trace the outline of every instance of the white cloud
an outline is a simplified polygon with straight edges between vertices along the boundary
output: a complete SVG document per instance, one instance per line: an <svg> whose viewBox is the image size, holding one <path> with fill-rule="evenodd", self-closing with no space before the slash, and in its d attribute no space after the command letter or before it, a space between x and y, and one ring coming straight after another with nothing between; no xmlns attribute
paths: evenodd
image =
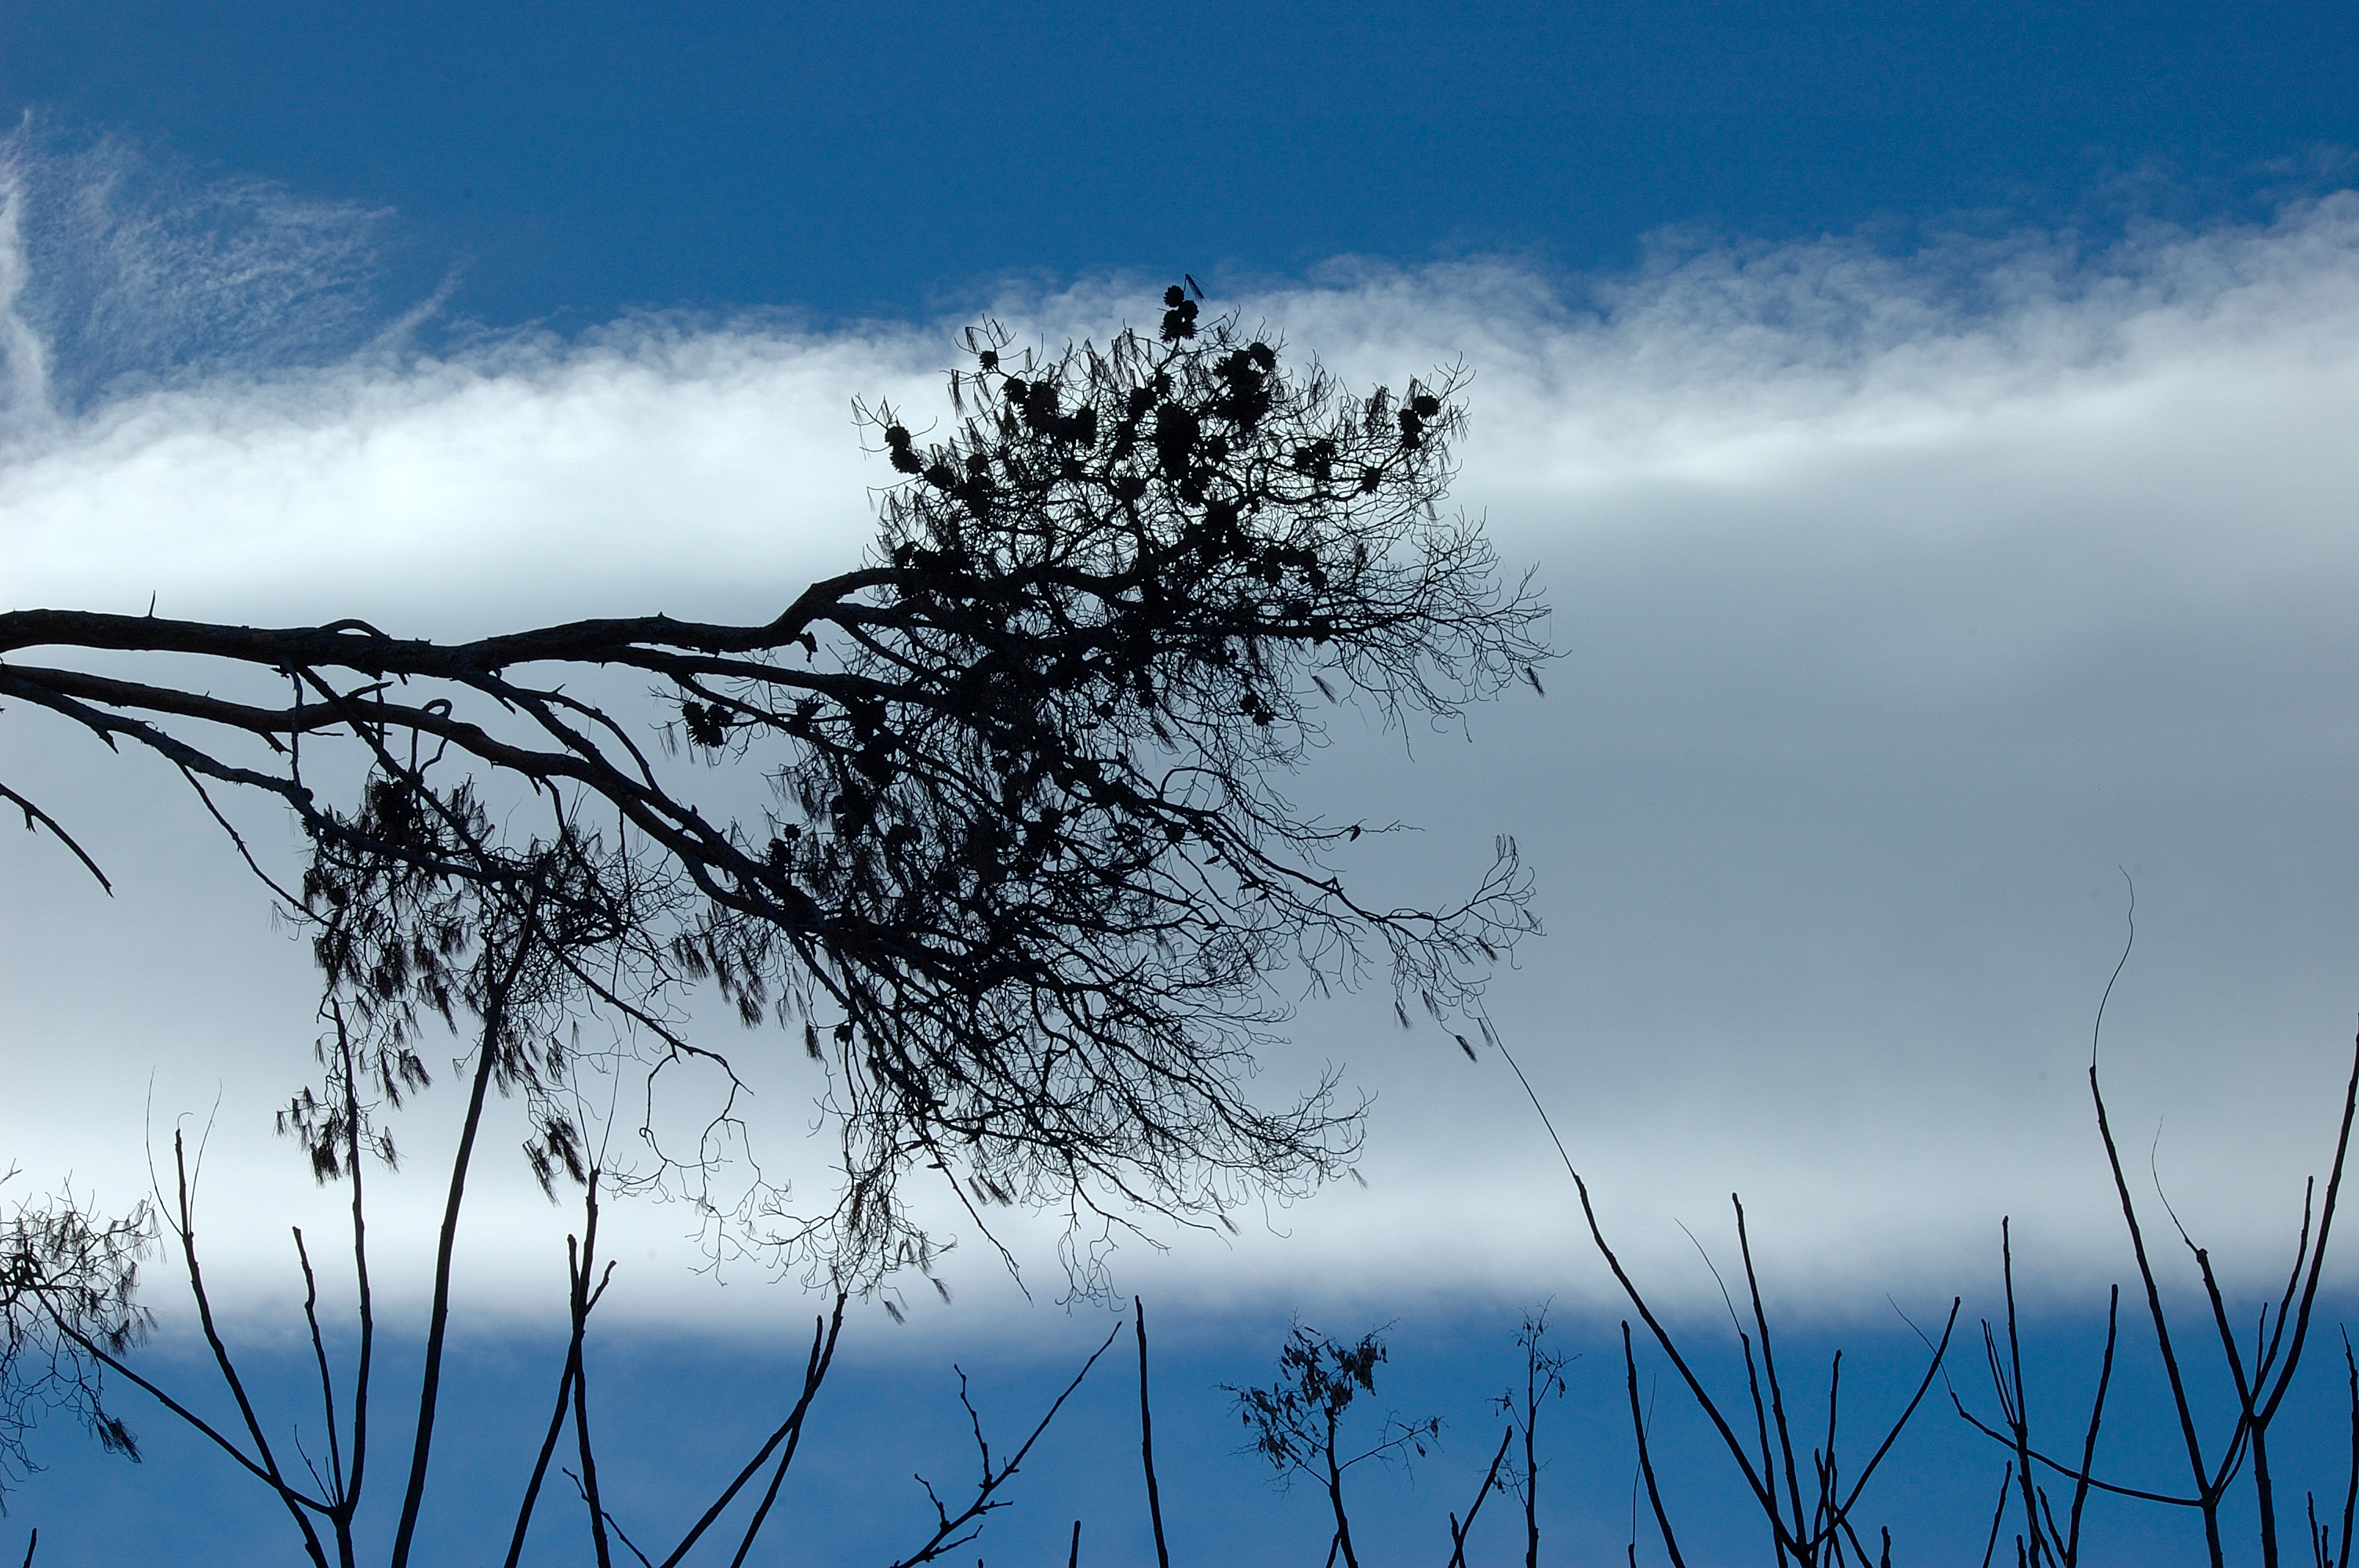
<svg viewBox="0 0 2359 1568"><path fill-rule="evenodd" d="M2359 591L2359 195L2345 192L2256 228L2140 232L2094 254L2038 233L1887 257L1850 241L1669 255L1580 299L1515 265L1337 270L1234 302L1354 381L1393 380L1462 357L1477 374L1459 497L1549 584L1565 659L1546 699L1477 716L1474 741L1341 738L1304 787L1431 826L1397 875L1451 878L1477 869L1495 829L1516 831L1539 869L1551 934L1497 983L1498 1012L1630 1251L1687 1299L1711 1290L1673 1217L1711 1239L1741 1186L1776 1275L1799 1300L1878 1310L1887 1283L1944 1292L1986 1277L2002 1212L2059 1291L2122 1271L2080 1083L2092 1008L2120 940L2118 862L2137 874L2146 930L2110 1015L2117 1118L2137 1172L2150 1149L2181 1213L2248 1277L2280 1268L2303 1174L2323 1165L2359 983L2359 847L2350 811ZM349 615L443 634L601 612L754 617L861 547L877 462L857 452L852 395L937 409L948 323L835 330L644 320L582 338L206 375L17 426L0 469L7 600L291 622ZM109 903L49 844L7 835L5 1143L38 1180L74 1168L118 1199L136 1183L136 1087L153 1072L159 1111L223 1103L213 1188L239 1214L302 1201L294 1159L254 1130L299 1070L310 1013L301 963L195 813L147 773L11 717L1 741L11 783L40 786L128 871ZM1574 1296L1600 1291L1552 1152L1506 1074L1351 1007L1309 1013L1274 1086L1337 1057L1379 1093L1367 1176L1229 1244L1183 1239L1168 1260L1125 1253L1124 1281L1201 1298L1460 1290ZM633 1220L639 1312L766 1321L777 1304L688 1279L661 1214ZM483 1220L478 1266L519 1293L547 1283L556 1224L511 1175ZM1102 281L1003 304L1021 335L1093 335L1152 308L1146 290ZM772 1139L792 1140L805 1092L782 1063L765 1104ZM275 1292L274 1227L223 1271ZM985 1304L1006 1295L971 1238L954 1278Z"/></svg>

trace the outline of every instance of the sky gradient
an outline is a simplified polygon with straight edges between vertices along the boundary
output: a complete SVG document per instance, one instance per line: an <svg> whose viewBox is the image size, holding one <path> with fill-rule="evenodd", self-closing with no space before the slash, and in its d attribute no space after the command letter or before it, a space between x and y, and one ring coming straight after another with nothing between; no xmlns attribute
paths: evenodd
<svg viewBox="0 0 2359 1568"><path fill-rule="evenodd" d="M1452 496L1549 589L1560 663L1457 734L1384 735L1345 712L1298 795L1424 829L1364 863L1372 884L1431 897L1463 882L1511 831L1537 869L1548 930L1494 986L1494 1010L1636 1265L1693 1323L1720 1303L1682 1222L1725 1264L1727 1193L1742 1188L1778 1303L1894 1368L1915 1343L1891 1311L1991 1313L1999 1217L2013 1215L2027 1296L2072 1345L2125 1264L2080 1078L2135 881L2140 938L2106 1016L2115 1117L2240 1291L2281 1270L2304 1175L2323 1170L2359 993L2352 696L2359 594L2359 222L2350 18L2312 8L2081 8L1647 7L1543 18L1505 7L1057 12L712 10L692 27L621 11L29 5L0 21L0 109L28 115L0 155L0 591L9 602L293 624L351 615L439 637L607 612L754 619L864 547L882 462L859 451L853 395L940 418L951 330L986 309L1030 341L1106 336L1187 268L1228 308L1363 385L1465 362L1473 422ZM16 714L0 735L7 782L57 808L119 879L109 901L48 840L0 834L0 1162L120 1206L146 1190L145 1130L211 1118L215 1275L239 1329L287 1360L286 1222L333 1223L267 1115L306 1070L313 989L301 950L174 779ZM1236 1552L1268 1498L1220 1443L1219 1382L1264 1377L1289 1311L1352 1335L1386 1322L1458 1391L1504 1379L1515 1312L1554 1298L1587 1359L1582 1418L1614 1433L1610 1281L1582 1245L1555 1152L1502 1063L1394 1023L1381 994L1309 1009L1266 1078L1273 1099L1332 1062L1377 1097L1361 1186L1115 1263L1169 1325L1189 1485L1223 1497L1203 1549ZM864 1308L846 1401L875 1411L994 1357L1021 1404L1111 1320L1060 1307L1054 1227L1018 1228L1029 1300L971 1238L900 1329ZM808 1302L741 1269L717 1286L669 1210L620 1216L613 1352L625 1399L707 1398L682 1343L790 1355ZM487 1170L461 1260L476 1356L532 1361L565 1227L518 1168ZM109 1504L107 1533L49 1522L122 1490L60 1428L16 1513L63 1562L122 1560L141 1516ZM713 1023L756 1077L766 1157L816 1183L799 1054ZM1618 1558L1629 1461L1606 1437L1570 1529ZM422 1255L437 1195L419 1181L380 1187L387 1278ZM884 1524L825 1537L844 1561L890 1560ZM254 810L254 841L291 861L290 829ZM1075 1441L1123 1443L1116 1400ZM454 1108L428 1096L413 1148Z"/></svg>

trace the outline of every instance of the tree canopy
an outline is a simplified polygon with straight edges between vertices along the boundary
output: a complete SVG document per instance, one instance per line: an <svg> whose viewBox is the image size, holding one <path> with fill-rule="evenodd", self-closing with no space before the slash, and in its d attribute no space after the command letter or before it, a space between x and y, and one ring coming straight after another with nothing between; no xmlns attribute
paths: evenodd
<svg viewBox="0 0 2359 1568"><path fill-rule="evenodd" d="M951 417L926 429L889 406L853 406L894 479L877 492L878 541L855 568L810 584L764 624L707 624L662 617L572 622L452 643L401 637L356 620L273 629L37 608L0 614L0 697L165 759L213 806L223 786L277 796L300 822L311 860L299 884L272 886L302 920L378 1104L425 1083L413 1036L421 1016L482 1015L500 1084L538 1094L532 1159L544 1182L581 1167L581 1130L558 1096L568 1011L602 1007L628 1019L654 1066L717 1050L689 1039L669 997L709 982L749 1025L774 1019L821 1064L843 1163L833 1200L766 1210L765 1240L856 1286L929 1255L901 1189L911 1170L937 1172L986 1232L989 1205L1048 1205L1118 1226L1143 1211L1201 1223L1251 1191L1304 1186L1337 1173L1357 1146L1358 1115L1328 1081L1288 1107L1256 1104L1245 1079L1303 985L1354 984L1381 964L1403 1019L1426 1011L1473 1053L1486 972L1535 923L1511 838L1464 899L1440 908L1394 908L1354 897L1338 854L1370 828L1299 807L1280 787L1320 739L1326 703L1368 705L1388 723L1443 719L1538 674L1546 611L1530 580L1506 581L1477 523L1440 511L1463 421L1462 370L1361 395L1173 288L1156 334L1024 351L995 324L970 330L949 384ZM216 697L208 679L134 679L92 654L183 654L283 683L283 701ZM686 757L759 769L772 794L756 816L701 802ZM352 1141L335 1117L364 1102L334 1091L290 1107L324 1177ZM652 717L569 691L602 667L653 682ZM331 741L360 748L366 782L341 800L318 756ZM70 824L1 782L6 798L75 849ZM536 815L487 811L485 792L522 786L541 803Z"/></svg>

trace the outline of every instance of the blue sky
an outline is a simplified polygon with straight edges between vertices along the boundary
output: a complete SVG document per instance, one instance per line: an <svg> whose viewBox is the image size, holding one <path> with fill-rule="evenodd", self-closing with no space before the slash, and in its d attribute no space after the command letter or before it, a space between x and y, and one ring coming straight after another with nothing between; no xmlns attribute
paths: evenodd
<svg viewBox="0 0 2359 1568"><path fill-rule="evenodd" d="M2326 7L1870 6L975 8L77 6L31 2L0 16L0 114L27 116L0 151L0 598L280 624L355 614L437 635L647 610L749 618L863 548L879 464L858 450L852 396L936 409L950 330L983 309L1052 343L1141 319L1180 270L1354 383L1463 360L1475 375L1458 500L1549 586L1564 657L1549 695L1478 713L1467 736L1338 731L1301 794L1427 828L1367 875L1413 893L1453 885L1511 830L1537 866L1549 935L1498 981L1495 1008L1644 1275L1703 1335L1720 1303L1682 1222L1725 1264L1725 1195L1745 1191L1773 1292L1814 1349L1853 1344L1872 1405L1916 1345L1891 1310L1994 1314L1997 1220L2013 1214L2029 1300L2078 1399L2103 1287L2126 1268L2078 1086L2095 997L2120 948L2122 869L2138 879L2142 939L2109 1014L2121 1120L2240 1292L2262 1289L2325 1155L2357 992L2359 839L2351 824L2359 393L2359 17ZM1630 1503L1609 1284L1576 1234L1552 1152L1499 1065L1393 1029L1380 997L1311 1010L1269 1067L1273 1094L1334 1062L1378 1097L1361 1187L1116 1262L1165 1325L1168 1480L1201 1552L1275 1563L1324 1551L1311 1496L1276 1497L1244 1459L1216 1384L1266 1378L1290 1312L1344 1336L1395 1323L1401 1404L1443 1411L1451 1436L1370 1559L1419 1561L1468 1487L1517 1311L1553 1298L1579 1367L1554 1536L1620 1558ZM46 842L0 833L0 1164L123 1205L144 1192L143 1126L212 1117L214 1272L234 1327L276 1379L297 1376L283 1225L334 1222L266 1121L306 1063L312 992L302 956L176 784L8 715L0 734L7 781L72 810L122 888L104 900ZM889 1562L920 1509L882 1517L860 1476L960 1465L952 1361L979 1373L995 1428L1043 1397L1112 1320L1057 1304L1054 1227L1021 1230L1029 1301L969 1241L903 1328L869 1305L848 1328L839 1445L810 1462L797 1540L831 1562ZM625 1264L601 1345L650 1454L632 1502L657 1516L700 1463L695 1414L795 1352L809 1303L793 1286L699 1275L677 1210L617 1216ZM564 1220L508 1168L485 1171L461 1265L470 1330L449 1530L506 1472L514 1402L537 1403ZM40 1527L43 1562L254 1561L221 1473L181 1460L129 1472L53 1425L0 1536ZM1089 1562L1139 1562L1120 1361L985 1553L1048 1557L1085 1511ZM1887 1519L1946 1545L1995 1476L1937 1410ZM719 1025L765 1093L765 1158L817 1181L798 1058ZM388 1278L424 1247L436 1195L419 1179L380 1188ZM186 1327L159 1268L165 1362L188 1369ZM429 1095L411 1145L429 1147L451 1108ZM293 855L285 825L255 812L253 839Z"/></svg>
<svg viewBox="0 0 2359 1568"><path fill-rule="evenodd" d="M497 325L545 319L573 328L632 308L781 306L893 319L975 299L1001 276L1052 280L1133 268L1262 279L1355 254L1410 265L1469 254L1527 255L1549 269L1624 269L1667 227L1776 240L1932 223L2115 221L2126 207L2202 212L2263 188L2316 182L2316 156L2359 144L2347 77L2359 22L2332 5L1693 4L1547 7L1502 5L78 5L35 0L10 7L0 105L158 144L207 169L278 180L302 195L391 211L397 280L415 289L460 266L452 309Z"/></svg>

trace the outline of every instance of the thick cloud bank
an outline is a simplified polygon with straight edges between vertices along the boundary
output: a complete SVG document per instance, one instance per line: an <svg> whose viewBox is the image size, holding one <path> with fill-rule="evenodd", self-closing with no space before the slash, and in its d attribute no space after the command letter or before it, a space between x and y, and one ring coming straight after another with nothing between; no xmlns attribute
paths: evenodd
<svg viewBox="0 0 2359 1568"><path fill-rule="evenodd" d="M1462 358L1476 373L1458 499L1549 586L1564 659L1535 697L1478 715L1471 735L1364 736L1348 716L1302 792L1429 828L1385 874L1446 888L1511 830L1538 866L1549 931L1495 987L1497 1014L1621 1239L1674 1297L1714 1289L1674 1219L1713 1245L1740 1187L1780 1290L1834 1310L1881 1310L1886 1289L1947 1294L1988 1274L2003 1213L2039 1287L2075 1292L2124 1270L2082 1082L2094 1004L2123 939L2124 867L2136 880L2142 935L2108 1013L2106 1057L2127 1159L2242 1279L2281 1270L2307 1172L2323 1173L2359 991L2353 672L2359 651L2359 194L2341 193L2253 227L2141 232L2093 254L2047 232L1886 255L1861 243L1667 251L1637 275L1572 287L1503 261L1403 271L1352 266L1215 300L1359 382L1392 382ZM191 307L159 308L157 353L180 373L125 378L139 314L124 304L99 391L41 300L21 164L0 215L0 538L7 602L288 622L351 615L440 635L595 613L756 616L862 547L881 463L861 453L850 398L889 398L915 426L942 416L951 322L838 329L644 319L564 341L511 335L427 356L389 339L327 361L257 351L214 364L179 346ZM145 1187L141 1123L218 1104L212 1202L254 1215L314 1202L266 1116L302 1071L310 1012L302 961L201 818L151 768L11 714L4 762L124 869L109 902L49 842L5 836L5 1143L33 1182L75 1179L118 1202ZM1297 1051L1270 1065L1273 1094L1332 1058L1376 1095L1366 1179L1245 1232L1123 1253L1117 1283L1207 1298L1599 1292L1555 1154L1507 1070L1353 1002L1304 1010ZM659 1210L636 1219L629 1311L766 1318L763 1292L709 1288ZM547 1291L560 1223L515 1178L475 1232L483 1285ZM1024 337L1100 336L1150 309L1149 281L1124 278L1002 301ZM775 1055L764 1135L796 1148L810 1089ZM234 1269L277 1291L276 1225L245 1250L222 1225ZM1001 1297L985 1246L953 1255L970 1302ZM331 232L323 280L349 255L349 230Z"/></svg>

